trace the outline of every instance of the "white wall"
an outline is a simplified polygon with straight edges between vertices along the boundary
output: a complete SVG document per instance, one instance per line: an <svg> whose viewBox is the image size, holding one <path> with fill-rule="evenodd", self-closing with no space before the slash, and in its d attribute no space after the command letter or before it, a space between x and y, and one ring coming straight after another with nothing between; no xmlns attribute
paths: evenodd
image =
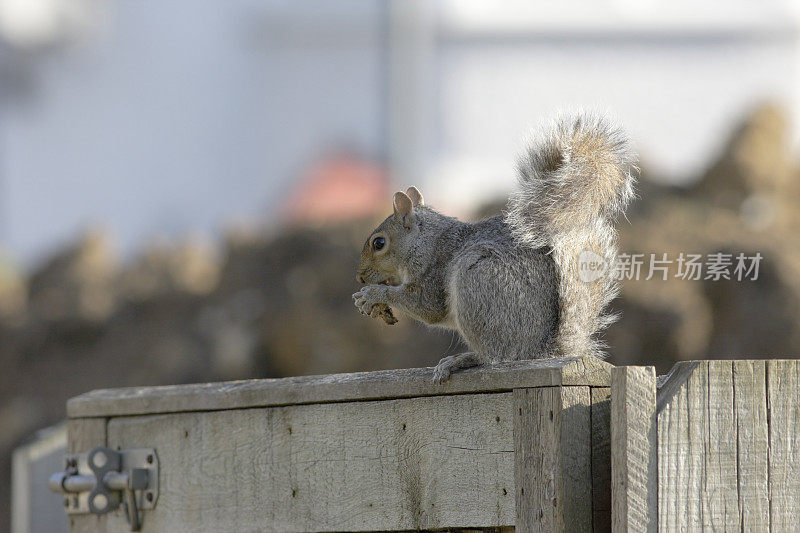
<svg viewBox="0 0 800 533"><path fill-rule="evenodd" d="M28 87L13 99L5 98L0 109L0 237L4 246L28 260L36 259L63 240L72 238L87 223L101 222L109 226L127 251L156 234L175 235L193 231L213 232L232 218L268 216L279 201L279 196L311 160L340 145L374 157L383 152L383 121L381 5L364 0L302 3L250 0L170 0L154 3L137 0L119 0L107 3L108 18L98 31L69 46L39 53L7 51L5 59L12 77L27 79Z"/></svg>
<svg viewBox="0 0 800 533"><path fill-rule="evenodd" d="M426 59L432 65L428 81L437 98L430 105L430 119L419 128L436 130L436 139L421 170L428 184L426 193L433 201L457 211L482 195L488 197L506 192L513 184L515 158L532 127L553 116L555 110L584 107L608 110L624 124L637 144L643 166L665 181L683 182L696 178L721 148L737 122L756 104L769 99L784 105L796 124L800 115L800 34L796 15L782 2L647 2L640 5L620 2L588 2L576 0L555 3L503 2L501 11L482 1L461 0L440 4L438 24L433 31L434 48Z"/></svg>
<svg viewBox="0 0 800 533"><path fill-rule="evenodd" d="M688 180L702 170L746 109L764 98L779 99L796 119L800 116L800 58L796 4L787 1L571 0L556 2L449 0L336 1L167 0L154 3L137 0L94 1L108 16L74 44L34 52L0 48L0 244L28 262L34 261L93 221L109 225L127 253L152 236L217 231L232 218L270 218L305 166L331 149L346 148L373 158L388 155L397 185L420 184L431 203L458 212L507 191L514 179L513 163L526 132L561 107L592 106L609 109L628 127L641 152L643 164L669 181Z"/></svg>

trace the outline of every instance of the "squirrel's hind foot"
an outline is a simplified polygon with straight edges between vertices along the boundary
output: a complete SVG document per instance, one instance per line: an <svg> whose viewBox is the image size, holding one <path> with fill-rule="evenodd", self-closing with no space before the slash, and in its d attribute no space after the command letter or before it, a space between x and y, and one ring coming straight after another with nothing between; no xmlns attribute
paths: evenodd
<svg viewBox="0 0 800 533"><path fill-rule="evenodd" d="M434 369L433 383L439 384L448 380L453 372L464 369L480 365L482 362L478 356L473 352L459 354L445 357L441 359Z"/></svg>

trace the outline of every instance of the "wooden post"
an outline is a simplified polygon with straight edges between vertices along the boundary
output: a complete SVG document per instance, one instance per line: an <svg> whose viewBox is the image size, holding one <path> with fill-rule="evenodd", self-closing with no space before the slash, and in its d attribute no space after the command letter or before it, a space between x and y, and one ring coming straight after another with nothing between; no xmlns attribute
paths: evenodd
<svg viewBox="0 0 800 533"><path fill-rule="evenodd" d="M514 390L514 423L516 510L516 527L518 532L592 531L591 424L591 400L589 387L542 387Z"/></svg>
<svg viewBox="0 0 800 533"><path fill-rule="evenodd" d="M612 532L636 531L641 532L657 532L658 515L657 502L658 485L657 474L656 381L654 367L617 367L612 370L611 428L612 466Z"/></svg>

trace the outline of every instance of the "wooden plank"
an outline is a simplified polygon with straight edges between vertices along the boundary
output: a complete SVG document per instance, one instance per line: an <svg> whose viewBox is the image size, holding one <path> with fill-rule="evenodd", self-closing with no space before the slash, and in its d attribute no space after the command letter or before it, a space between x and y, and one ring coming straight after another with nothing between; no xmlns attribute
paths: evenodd
<svg viewBox="0 0 800 533"><path fill-rule="evenodd" d="M514 390L514 429L516 504L516 530L520 532L592 531L591 429L591 416L589 387L571 387L549 387L518 389Z"/></svg>
<svg viewBox="0 0 800 533"><path fill-rule="evenodd" d="M707 389L698 388L696 393L701 395L696 404L703 410L702 414L708 422L707 432L697 435L697 440L702 439L705 446L705 485L702 495L703 508L702 523L709 527L724 524L723 530L741 531L740 524L738 485L738 464L737 425L734 409L733 368L731 361L708 361L707 366Z"/></svg>
<svg viewBox="0 0 800 533"><path fill-rule="evenodd" d="M710 361L699 364L667 402L659 402L662 408L658 415L659 528L667 530L683 530L713 528L740 531L741 518L739 510L738 480L737 425L734 414L733 368L731 361Z"/></svg>
<svg viewBox="0 0 800 533"><path fill-rule="evenodd" d="M561 491L563 504L561 508L561 520L565 531L591 531L592 521L591 438L591 401L588 387L571 386L558 388L561 392L561 432L562 484Z"/></svg>
<svg viewBox="0 0 800 533"><path fill-rule="evenodd" d="M767 380L769 435L769 465L770 523L772 531L796 531L800 514L800 361L767 361Z"/></svg>
<svg viewBox="0 0 800 533"><path fill-rule="evenodd" d="M618 532L634 531L643 532L657 532L658 520L657 438L656 415L656 379L654 367L617 367L612 370L612 380L611 419L613 531Z"/></svg>
<svg viewBox="0 0 800 533"><path fill-rule="evenodd" d="M686 384L695 371L699 363L692 362L691 366L679 363L673 368L667 380L659 389L657 393L658 490L658 527L665 531L678 531L679 524L685 525L689 519L686 515L689 508L690 487L686 487L686 482L683 478L683 473L689 471L689 462L692 458L688 452L689 432L688 392ZM675 372L680 366L689 371Z"/></svg>
<svg viewBox="0 0 800 533"><path fill-rule="evenodd" d="M734 404L737 428L738 462L738 496L742 531L769 531L769 484L768 457L769 435L766 394L766 363L762 361L733 361Z"/></svg>
<svg viewBox="0 0 800 533"><path fill-rule="evenodd" d="M500 393L309 405L117 418L109 421L109 446L156 447L160 465L160 495L156 509L145 513L142 531L376 531L513 526L514 522L514 455L511 393ZM125 530L124 516L110 516L110 530Z"/></svg>
<svg viewBox="0 0 800 533"><path fill-rule="evenodd" d="M107 427L106 419L100 418L90 419L70 419L67 423L67 453L74 453L86 452L96 446L107 445L106 433ZM83 515L69 515L69 533L101 533L107 531L107 521L108 515L97 516L97 515L87 514Z"/></svg>
<svg viewBox="0 0 800 533"><path fill-rule="evenodd" d="M510 391L514 388L567 385L610 386L610 364L593 357L565 358L507 362L487 365L457 373L445 384L433 384L433 368L394 370L333 375L238 381L234 382L154 387L125 388L94 391L69 400L67 410L70 418L98 417L230 409L362 400L405 398L436 395Z"/></svg>
<svg viewBox="0 0 800 533"><path fill-rule="evenodd" d="M666 404L670 402L673 396L683 388L686 382L700 364L702 364L702 361L686 361L675 364L666 376L659 376L657 379L658 386L657 397L657 404L656 409L660 413Z"/></svg>
<svg viewBox="0 0 800 533"><path fill-rule="evenodd" d="M590 388L591 398L591 459L593 532L598 533L611 531L611 475L611 388L607 387Z"/></svg>
<svg viewBox="0 0 800 533"><path fill-rule="evenodd" d="M693 488L685 477L687 472L698 470L697 464L690 465L690 461L697 459L697 453L693 456L688 449L690 438L688 399L688 389L685 382L692 376L688 376L681 386L673 391L670 401L660 406L657 419L658 429L658 467L659 499L658 505L659 517L659 528L668 531L678 531L679 525L684 526L696 517L687 516L689 511L694 509L690 497L695 502L699 499L696 494L692 494Z"/></svg>
<svg viewBox="0 0 800 533"><path fill-rule="evenodd" d="M560 439L561 401L559 388L519 389L514 391L514 448L516 452L515 466L516 508L516 528L521 533L555 531L559 510L556 506L560 495Z"/></svg>

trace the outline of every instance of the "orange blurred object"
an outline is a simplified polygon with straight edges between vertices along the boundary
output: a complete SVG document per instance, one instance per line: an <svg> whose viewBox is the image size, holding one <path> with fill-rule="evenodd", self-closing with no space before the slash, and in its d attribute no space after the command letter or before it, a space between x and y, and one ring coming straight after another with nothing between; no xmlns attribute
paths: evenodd
<svg viewBox="0 0 800 533"><path fill-rule="evenodd" d="M337 155L319 161L311 166L298 186L290 193L288 201L285 206L285 220L292 224L316 224L324 222L339 222L365 218L374 215L387 204L389 197L387 172L378 164L348 155Z"/></svg>

